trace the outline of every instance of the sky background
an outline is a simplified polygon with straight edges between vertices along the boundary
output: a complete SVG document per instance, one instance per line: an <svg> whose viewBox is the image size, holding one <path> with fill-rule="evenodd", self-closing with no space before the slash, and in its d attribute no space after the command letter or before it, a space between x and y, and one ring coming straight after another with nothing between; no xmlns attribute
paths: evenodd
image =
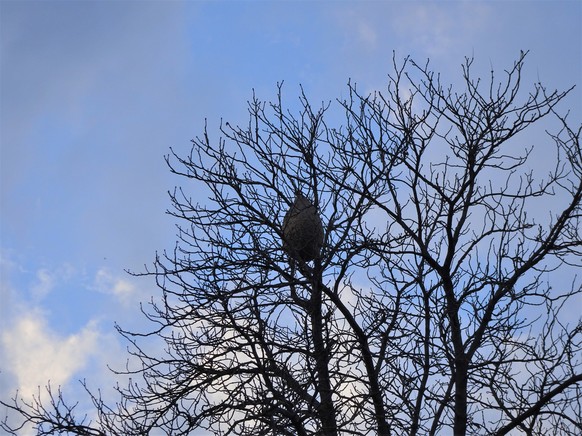
<svg viewBox="0 0 582 436"><path fill-rule="evenodd" d="M464 56L475 56L475 73L487 77L492 67L500 73L511 66L521 50L529 50L523 88L540 79L550 89L578 86L559 109L571 109L571 120L582 121L582 1L373 1L71 1L0 1L0 6L0 177L0 398L7 400L18 387L25 396L50 380L53 385L63 385L73 399L80 395L79 379L87 378L90 386L107 388L115 383L105 364L118 365L125 363L125 344L113 329L114 321L130 329L146 325L138 304L160 294L151 279L130 277L124 270L142 271L159 250L174 247L176 222L164 213L170 205L167 192L178 184L196 195L196 188L170 174L162 158L172 146L179 152L189 152L190 139L201 133L207 117L210 130L216 132L221 118L234 124L246 121L246 104L254 88L259 99L274 99L277 82L285 81L284 96L293 103L301 84L312 102L328 101L346 95L348 78L365 91L381 90L391 69L393 50L398 60L410 55L420 63L430 58L433 69L441 73L445 82L458 82Z"/></svg>

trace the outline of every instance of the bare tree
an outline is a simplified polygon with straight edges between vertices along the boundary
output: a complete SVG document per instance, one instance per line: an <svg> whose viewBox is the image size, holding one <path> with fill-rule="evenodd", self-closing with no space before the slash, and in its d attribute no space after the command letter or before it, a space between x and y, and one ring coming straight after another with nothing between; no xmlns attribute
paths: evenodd
<svg viewBox="0 0 582 436"><path fill-rule="evenodd" d="M39 428L39 435L63 431L81 434L151 434L156 428L175 435L203 429L219 434L343 435L352 434L506 434L512 431L537 436L552 430L571 435L582 433L582 320L568 324L562 311L581 297L582 289L574 269L580 266L582 175L581 127L573 128L555 107L569 92L549 91L537 82L527 93L520 92L524 52L500 80L492 73L486 84L471 75L472 58L463 63L464 89L445 86L427 65L396 61L386 90L365 96L349 83L349 98L314 108L302 91L296 110L284 106L280 86L276 102L266 103L252 97L247 126L222 125L217 140L205 129L186 157L172 151L167 160L170 170L192 182L171 192L172 213L179 221L179 240L173 251L162 253L145 275L154 276L161 293L144 312L154 327L143 334L117 329L131 344L132 361L140 364L122 371L140 380L119 388L121 401L113 408L91 394L99 415L93 424L77 420L59 395L46 409L39 400L1 402ZM522 131L545 118L559 127L557 132L538 139L545 156L542 170L535 169L536 148L522 145ZM140 346L149 337L163 340L166 347L155 356ZM208 200L199 204L191 189L207 189ZM1 428L14 433L15 425L5 420Z"/></svg>

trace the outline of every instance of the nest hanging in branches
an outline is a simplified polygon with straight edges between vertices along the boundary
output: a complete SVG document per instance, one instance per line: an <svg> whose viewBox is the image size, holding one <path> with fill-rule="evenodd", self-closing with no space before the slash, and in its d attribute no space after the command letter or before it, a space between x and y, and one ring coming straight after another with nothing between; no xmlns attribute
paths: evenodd
<svg viewBox="0 0 582 436"><path fill-rule="evenodd" d="M282 230L284 239L283 247L289 254L293 258L307 262L319 257L323 242L323 229L322 222L315 206L300 192L298 192L294 202L290 209L284 217Z"/></svg>

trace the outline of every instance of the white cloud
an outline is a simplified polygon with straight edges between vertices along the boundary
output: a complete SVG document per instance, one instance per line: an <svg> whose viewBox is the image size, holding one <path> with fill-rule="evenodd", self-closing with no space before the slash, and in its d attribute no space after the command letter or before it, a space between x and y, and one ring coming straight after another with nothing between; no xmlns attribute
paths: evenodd
<svg viewBox="0 0 582 436"><path fill-rule="evenodd" d="M3 369L13 375L20 395L27 397L38 392L38 387L44 387L49 380L52 386L58 386L66 384L74 374L83 368L91 357L97 354L100 334L95 323L91 321L77 333L66 336L60 336L51 330L47 323L43 313L39 310L35 309L15 320L13 326L3 331L0 338L0 344L3 356L2 363Z"/></svg>
<svg viewBox="0 0 582 436"><path fill-rule="evenodd" d="M24 266L17 255L0 247L0 399L9 403L16 394L24 401L31 401L34 394L50 410L50 398L45 388L50 384L53 395L59 390L63 393L65 402L69 405L77 404L76 413L78 417L86 414L92 421L98 417L89 396L78 380L85 380L92 391L99 394L109 404L115 404L118 395L114 387L117 382L125 386L128 382L128 378L112 374L108 367L123 369L129 356L124 351L123 339L113 330L113 315L128 320L128 310L107 294L96 295L95 288L96 276L89 278L83 268L64 263L53 268ZM104 289L122 299L132 294L133 286L127 281L116 279L102 271L100 275ZM7 418L10 425L18 425L23 421L19 414L3 408L1 419ZM37 434L32 425L26 425L18 434ZM91 298L92 306L85 303L83 298Z"/></svg>
<svg viewBox="0 0 582 436"><path fill-rule="evenodd" d="M50 385L53 395L59 391L63 392L65 401L69 405L77 404L77 417L86 414L93 420L98 418L89 396L78 380L86 380L94 392L99 389L100 396L107 402L113 405L118 396L114 388L115 382L128 383L126 378L112 375L106 364L111 364L116 368L123 368L123 363L127 357L120 343L120 337L112 331L108 332L101 329L96 321L90 320L76 331L69 333L58 333L55 326L50 325L50 312L44 311L39 307L26 308L22 302L15 303L8 319L4 319L0 335L0 399L9 403L15 395L26 402L30 402L33 396L50 410L50 399L46 388ZM5 409L6 417L12 426L22 422L22 418L15 412ZM19 434L36 434L33 424L26 424Z"/></svg>

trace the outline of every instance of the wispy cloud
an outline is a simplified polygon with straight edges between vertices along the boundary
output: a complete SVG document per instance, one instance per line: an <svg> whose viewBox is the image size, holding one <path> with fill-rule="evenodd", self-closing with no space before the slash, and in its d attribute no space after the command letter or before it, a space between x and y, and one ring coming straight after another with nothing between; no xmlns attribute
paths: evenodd
<svg viewBox="0 0 582 436"><path fill-rule="evenodd" d="M408 47L414 47L430 58L436 58L453 54L465 49L465 44L473 40L478 33L487 30L488 33L492 31L490 20L491 15L489 6L480 2L449 2L445 4L436 2L413 2L404 7L399 9L399 13L391 16L390 21L401 42ZM471 54L464 51L464 55Z"/></svg>
<svg viewBox="0 0 582 436"><path fill-rule="evenodd" d="M36 281L31 288L31 294L35 301L41 300L49 294L57 285L70 279L75 273L74 267L70 263L65 263L53 270L46 268L39 269L36 273Z"/></svg>
<svg viewBox="0 0 582 436"><path fill-rule="evenodd" d="M350 6L338 9L334 11L335 20L346 41L349 41L350 45L358 46L360 50L367 51L376 49L382 32L382 28L378 26L375 18L379 15L371 15L369 11L356 8Z"/></svg>
<svg viewBox="0 0 582 436"><path fill-rule="evenodd" d="M32 290L33 295L38 298L41 298L47 295L53 289L55 280L53 275L46 269L42 269L37 272L37 277L38 281L33 285Z"/></svg>
<svg viewBox="0 0 582 436"><path fill-rule="evenodd" d="M492 29L490 6L481 2L430 2L426 1L406 2L393 1L378 4L373 8L367 8L347 6L339 9L335 12L336 20L350 46L359 53L373 53L384 56L393 50L407 54L413 54L434 58L455 54L461 49L464 55L471 54L464 51L481 32L490 36Z"/></svg>
<svg viewBox="0 0 582 436"><path fill-rule="evenodd" d="M95 275L95 289L100 292L114 296L118 300L116 301L126 307L135 307L139 301L140 297L142 296L137 286L125 277L116 276L111 271L106 268L100 268Z"/></svg>

